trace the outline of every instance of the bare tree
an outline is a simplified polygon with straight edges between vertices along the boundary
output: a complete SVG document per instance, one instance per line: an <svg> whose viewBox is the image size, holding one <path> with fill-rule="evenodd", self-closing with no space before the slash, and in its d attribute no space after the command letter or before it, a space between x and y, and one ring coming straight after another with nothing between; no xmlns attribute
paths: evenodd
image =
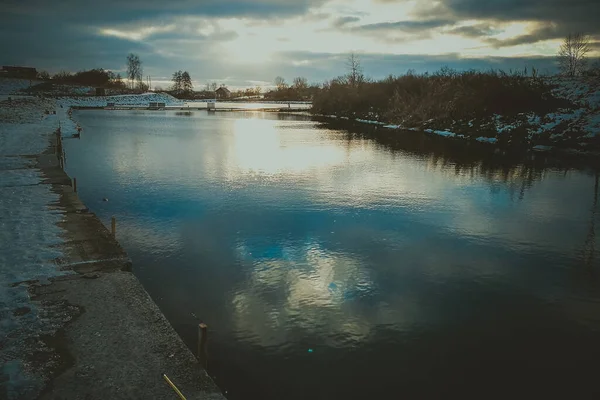
<svg viewBox="0 0 600 400"><path fill-rule="evenodd" d="M357 86L364 81L364 76L362 72L362 68L359 57L355 53L351 53L348 57L345 64L348 72L346 76L349 84L353 87Z"/></svg>
<svg viewBox="0 0 600 400"><path fill-rule="evenodd" d="M184 92L188 93L192 91L193 89L193 84L190 76L188 72L189 71L184 71L181 75L181 85Z"/></svg>
<svg viewBox="0 0 600 400"><path fill-rule="evenodd" d="M115 84L120 87L125 88L125 84L122 80L120 73L117 73L115 77Z"/></svg>
<svg viewBox="0 0 600 400"><path fill-rule="evenodd" d="M274 81L275 85L276 85L278 90L283 90L283 89L287 88L287 84L284 78L280 76L277 76Z"/></svg>
<svg viewBox="0 0 600 400"><path fill-rule="evenodd" d="M308 86L308 82L306 78L302 77L295 77L293 81L293 87L298 90L303 90L307 88Z"/></svg>
<svg viewBox="0 0 600 400"><path fill-rule="evenodd" d="M565 75L572 77L580 74L585 70L586 56L590 49L590 41L589 37L581 33L576 33L574 34L569 34L564 40L559 50L558 55L559 65L561 72Z"/></svg>
<svg viewBox="0 0 600 400"><path fill-rule="evenodd" d="M145 92L149 90L149 85L145 83L144 83L141 79L137 81L136 85L136 89L140 91Z"/></svg>
<svg viewBox="0 0 600 400"><path fill-rule="evenodd" d="M173 83L172 90L176 92L180 92L182 90L183 86L183 73L181 70L174 72L171 79Z"/></svg>
<svg viewBox="0 0 600 400"><path fill-rule="evenodd" d="M37 73L37 78L43 80L49 80L50 78L50 74L46 71L41 71Z"/></svg>
<svg viewBox="0 0 600 400"><path fill-rule="evenodd" d="M133 90L134 86L134 81L138 80L138 83L142 81L142 76L143 72L142 65L140 58L136 54L130 53L127 57L127 76L130 82L130 85Z"/></svg>

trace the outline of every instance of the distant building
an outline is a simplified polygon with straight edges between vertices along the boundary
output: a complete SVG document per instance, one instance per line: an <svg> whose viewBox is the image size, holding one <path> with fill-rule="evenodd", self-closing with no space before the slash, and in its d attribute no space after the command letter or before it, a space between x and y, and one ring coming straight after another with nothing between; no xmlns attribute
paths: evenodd
<svg viewBox="0 0 600 400"><path fill-rule="evenodd" d="M225 87L221 87L216 90L216 97L219 99L226 99L231 97L231 91Z"/></svg>
<svg viewBox="0 0 600 400"><path fill-rule="evenodd" d="M29 79L37 79L37 72L36 68L27 67L9 66L3 66L1 71L1 76L14 78Z"/></svg>

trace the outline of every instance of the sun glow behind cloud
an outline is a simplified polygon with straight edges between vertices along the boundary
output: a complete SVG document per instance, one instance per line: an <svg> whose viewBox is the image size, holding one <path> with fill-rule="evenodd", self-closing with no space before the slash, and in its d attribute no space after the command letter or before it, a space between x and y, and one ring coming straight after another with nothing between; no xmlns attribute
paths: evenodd
<svg viewBox="0 0 600 400"><path fill-rule="evenodd" d="M99 34L105 36L111 36L123 39L134 41L141 41L159 33L166 33L174 31L176 28L176 24L168 24L170 25L158 26L148 26L140 27L136 29L125 30L114 28L102 28L98 30Z"/></svg>
<svg viewBox="0 0 600 400"><path fill-rule="evenodd" d="M300 52L346 54L350 52L381 54L433 55L458 54L467 57L527 55L552 55L556 50L557 42L553 41L504 47L493 46L488 40L502 41L524 35L539 27L537 23L525 21L500 23L474 19L452 22L445 26L433 26L429 29L414 28L414 11L424 7L415 1L397 2L380 2L372 0L357 0L349 1L334 0L309 10L308 14L279 19L259 20L248 18L213 18L173 17L168 24L133 27L104 27L98 30L98 34L133 41L146 42L165 55L177 55L177 47L186 47L186 43L191 43L191 47L179 53L193 55L194 39L203 40L205 50L234 64L261 66L270 63L276 54L293 51ZM452 32L455 28L474 27L486 24L493 26L487 37L463 36ZM313 62L307 58L288 60L294 66L308 66ZM155 36L163 34L174 35L170 40L155 40ZM398 22L406 23L407 27L396 28Z"/></svg>
<svg viewBox="0 0 600 400"><path fill-rule="evenodd" d="M365 73L374 78L380 78L390 73L397 74L413 68L419 72L432 71L446 65L458 68L511 68L527 63L526 57L553 69L552 59L565 32L576 28L592 34L596 43L600 42L595 22L587 16L598 10L598 6L584 0L556 0L548 4L544 2L516 2L512 0L496 0L488 4L474 0L304 0L296 3L279 0L210 0L202 5L188 0L173 0L169 3L132 2L120 13L110 14L117 0L106 0L102 4L65 1L51 5L41 3L35 12L17 4L0 16L0 40L9 47L3 55L6 63L30 63L54 73L62 69L73 71L100 66L123 73L125 55L130 52L139 53L144 63L144 71L155 77L169 77L174 70L187 69L200 84L215 80L233 87L253 86L250 81L271 82L275 76L282 75L289 81L296 76L306 76L310 82L321 82L344 72L343 58L352 51L364 56ZM45 24L46 33L31 35L22 27L44 25L47 15L60 16L58 25ZM15 38L28 45L14 46ZM514 57L509 61L500 57Z"/></svg>

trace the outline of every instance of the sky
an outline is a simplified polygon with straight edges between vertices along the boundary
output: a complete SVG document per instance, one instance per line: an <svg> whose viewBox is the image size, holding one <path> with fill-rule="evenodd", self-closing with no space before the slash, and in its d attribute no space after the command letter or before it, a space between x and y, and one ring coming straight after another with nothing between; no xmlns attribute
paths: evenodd
<svg viewBox="0 0 600 400"><path fill-rule="evenodd" d="M272 85L276 75L290 81L297 76L304 76L312 83L319 83L345 73L345 60L351 52L358 54L365 74L374 78L405 74L410 68L417 72L434 71L444 66L460 69L500 68L505 70L535 66L543 72L554 72L556 67L554 57L562 39L570 32L582 32L591 36L594 56L600 54L600 0L326 0L106 0L99 2L76 0L0 0L0 64L31 66L54 73L62 70L75 71L99 67L124 73L126 56L131 52L138 54L143 62L144 76L150 76L154 85L166 87L172 73L179 69L189 71L197 89L212 81L234 88Z"/></svg>

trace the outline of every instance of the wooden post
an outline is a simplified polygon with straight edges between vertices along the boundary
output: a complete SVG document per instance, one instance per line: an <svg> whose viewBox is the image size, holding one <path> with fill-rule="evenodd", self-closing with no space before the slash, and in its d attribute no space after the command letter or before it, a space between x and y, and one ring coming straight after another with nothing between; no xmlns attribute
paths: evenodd
<svg viewBox="0 0 600 400"><path fill-rule="evenodd" d="M111 232L114 237L116 237L116 218L113 216L112 215L111 222Z"/></svg>
<svg viewBox="0 0 600 400"><path fill-rule="evenodd" d="M204 323L200 323L198 333L198 359L202 367L206 370L207 368L207 363L208 359L207 352L207 325Z"/></svg>
<svg viewBox="0 0 600 400"><path fill-rule="evenodd" d="M77 192L77 183L76 178L73 178L73 189L76 194Z"/></svg>

